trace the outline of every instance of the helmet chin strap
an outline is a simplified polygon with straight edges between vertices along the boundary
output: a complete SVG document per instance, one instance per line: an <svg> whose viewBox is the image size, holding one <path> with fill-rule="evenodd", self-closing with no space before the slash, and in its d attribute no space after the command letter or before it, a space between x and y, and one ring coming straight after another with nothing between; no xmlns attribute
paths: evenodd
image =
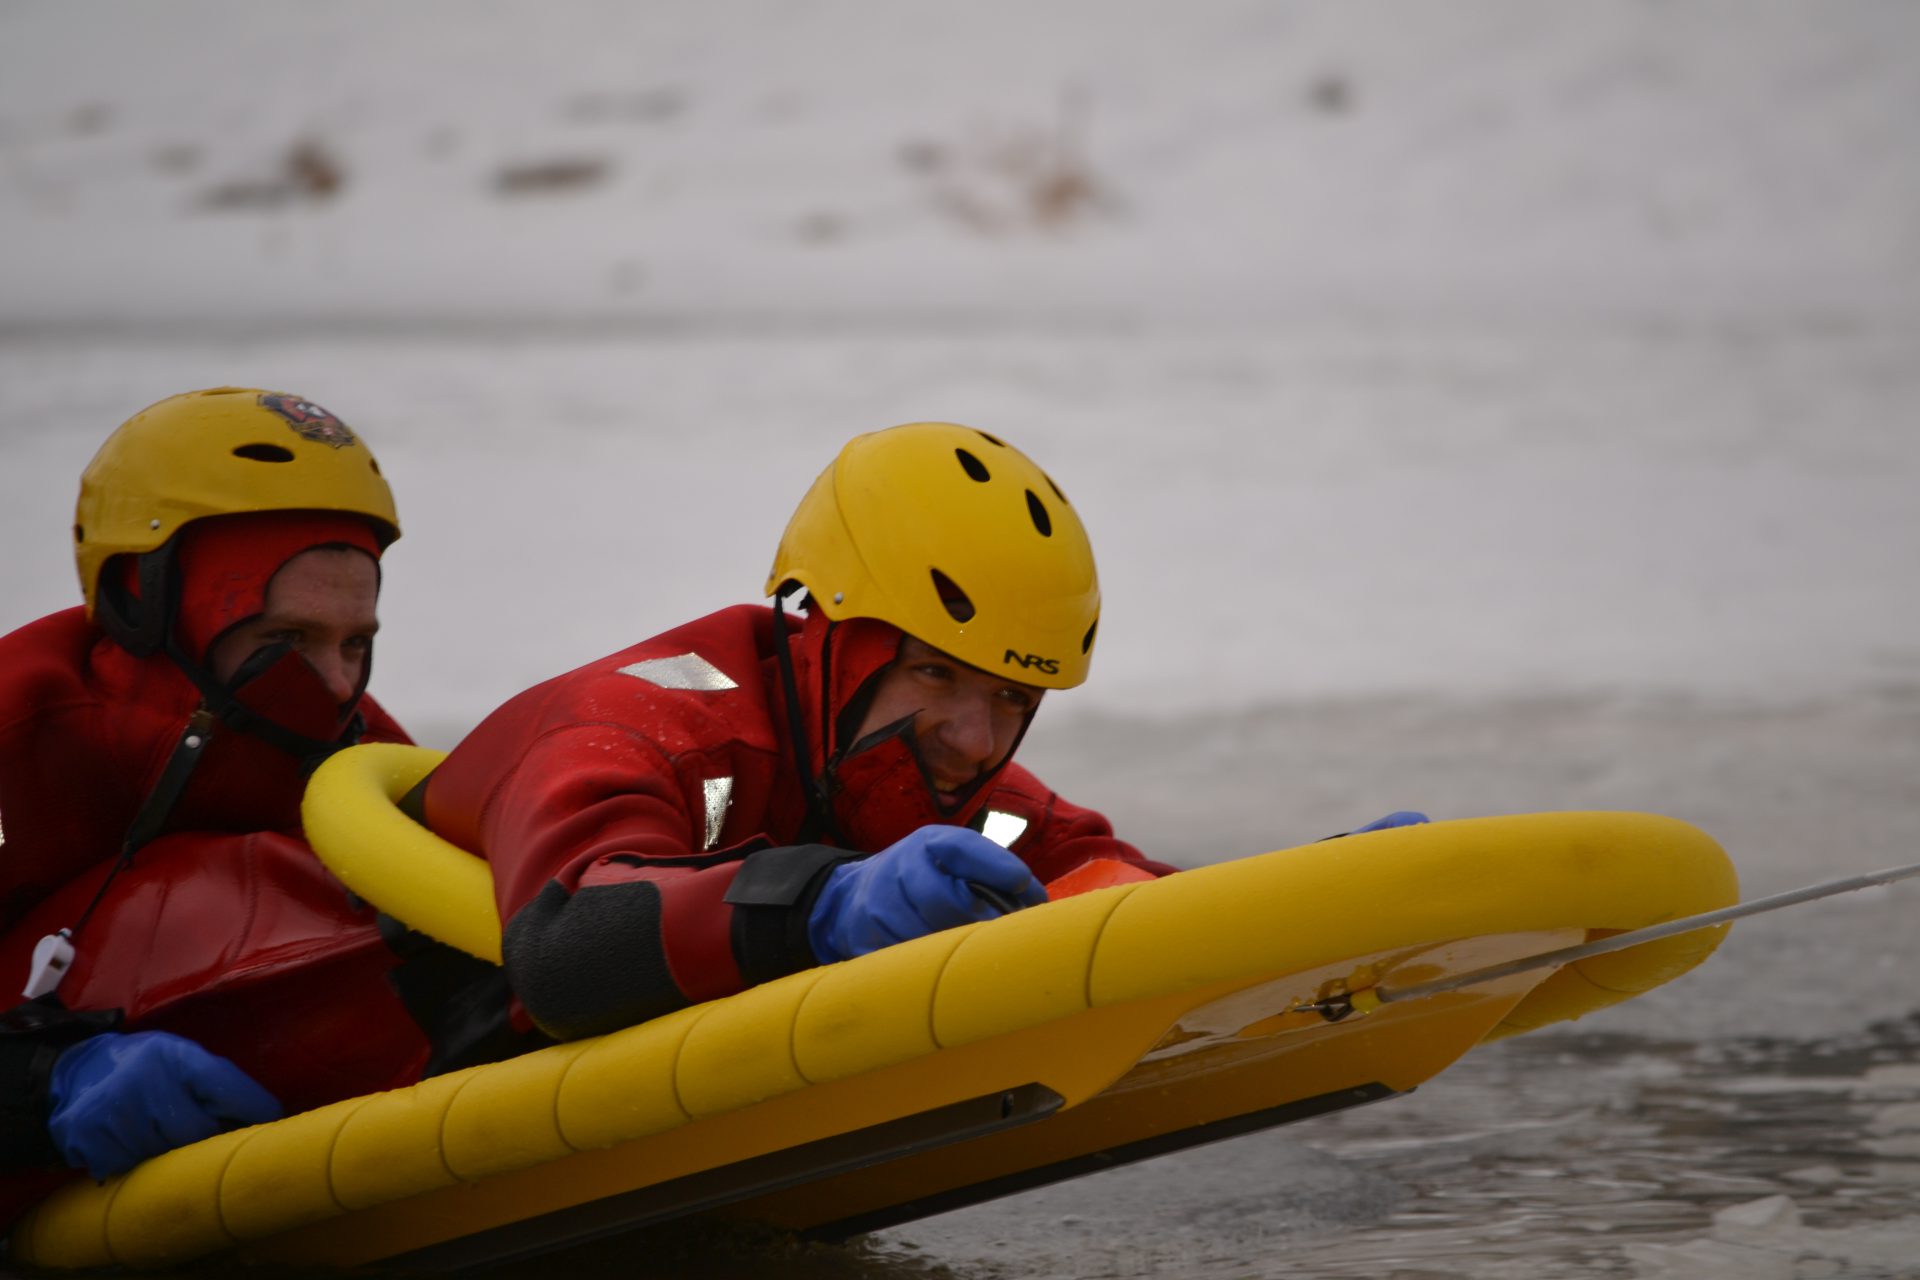
<svg viewBox="0 0 1920 1280"><path fill-rule="evenodd" d="M835 819L824 778L813 771L784 608L784 600L797 589L797 584L784 584L773 596L775 647L780 670L790 738L795 756L796 771L801 782L811 825L827 833L838 846L846 847L846 841ZM831 626L830 622L827 643L822 646L822 671L823 693L828 686L827 655L831 647ZM822 721L826 721L828 709L823 699Z"/></svg>
<svg viewBox="0 0 1920 1280"><path fill-rule="evenodd" d="M170 636L164 652L202 693L202 707L223 724L256 738L297 759L304 773L309 773L329 756L357 739L364 723L356 713L343 733L337 738L326 740L305 736L247 705L236 696L236 691L266 672L293 652L285 643L266 646L249 655L228 682L221 682L209 669L191 660ZM356 704L370 674L371 657L370 652L352 701Z"/></svg>
<svg viewBox="0 0 1920 1280"><path fill-rule="evenodd" d="M917 712L873 731L848 747L831 761L830 768L897 739L912 762L932 802L934 813L958 812L964 809L983 785L999 772L999 767L980 773L954 792L943 792L937 787L927 766L914 729Z"/></svg>
<svg viewBox="0 0 1920 1280"><path fill-rule="evenodd" d="M1019 744L1018 736L995 766L980 772L954 792L942 792L934 783L915 730L917 716L909 715L872 731L836 755L826 767L842 823L858 847L874 850L883 848L920 827L930 825L965 825L977 828L984 809L983 798L1001 776Z"/></svg>

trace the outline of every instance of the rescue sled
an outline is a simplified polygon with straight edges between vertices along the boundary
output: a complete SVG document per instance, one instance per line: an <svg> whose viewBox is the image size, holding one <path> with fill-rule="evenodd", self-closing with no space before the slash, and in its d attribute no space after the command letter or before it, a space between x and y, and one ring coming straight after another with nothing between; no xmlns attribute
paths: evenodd
<svg viewBox="0 0 1920 1280"><path fill-rule="evenodd" d="M1420 984L1730 905L1738 895L1733 867L1713 840L1685 823L1646 814L1589 812L1482 818L1367 833L1086 893L799 974L642 1025L233 1132L163 1155L104 1185L74 1184L49 1198L14 1229L13 1258L40 1268L161 1267L217 1252L264 1264L444 1270L526 1256L695 1215L725 1214L832 1238L869 1230L1138 1159L1409 1092L1481 1042L1572 1018L1652 989L1701 962L1722 938L1724 925L1378 1007L1352 995ZM393 805L440 757L418 748L367 745L338 755L316 775L308 796L308 836L345 881L374 901L431 887L445 918L414 927L450 929L477 950L499 935L482 865L413 824ZM402 883L434 858L464 889L433 875Z"/></svg>

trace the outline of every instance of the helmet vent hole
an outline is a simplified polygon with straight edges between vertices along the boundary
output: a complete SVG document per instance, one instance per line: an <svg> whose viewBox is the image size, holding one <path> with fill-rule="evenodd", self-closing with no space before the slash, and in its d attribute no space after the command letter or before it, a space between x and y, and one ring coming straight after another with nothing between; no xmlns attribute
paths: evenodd
<svg viewBox="0 0 1920 1280"><path fill-rule="evenodd" d="M974 481L984 483L990 480L990 473L984 464L974 455L963 449L956 448L955 453L966 474Z"/></svg>
<svg viewBox="0 0 1920 1280"><path fill-rule="evenodd" d="M993 445L1004 448L1006 447L1003 441L992 435L976 428L976 433Z"/></svg>
<svg viewBox="0 0 1920 1280"><path fill-rule="evenodd" d="M376 459L369 457L369 465L372 472L376 475L383 475Z"/></svg>
<svg viewBox="0 0 1920 1280"><path fill-rule="evenodd" d="M239 445L232 450L234 456L267 463L284 463L293 461L295 456L292 451L282 446L264 443Z"/></svg>
<svg viewBox="0 0 1920 1280"><path fill-rule="evenodd" d="M937 569L931 569L931 576L934 587L944 608L956 622L966 623L976 615L975 607L964 591L948 577Z"/></svg>
<svg viewBox="0 0 1920 1280"><path fill-rule="evenodd" d="M1026 490L1026 499L1031 518L1036 529L1044 537L1051 537L1052 525L1051 519L1040 498L1031 491Z"/></svg>
<svg viewBox="0 0 1920 1280"><path fill-rule="evenodd" d="M84 526L76 523L73 528L74 539L76 543L83 543L85 540Z"/></svg>
<svg viewBox="0 0 1920 1280"><path fill-rule="evenodd" d="M1058 499L1065 505L1071 505L1066 498L1064 494L1050 476L1043 473L1043 478L1045 478L1049 487Z"/></svg>
<svg viewBox="0 0 1920 1280"><path fill-rule="evenodd" d="M1082 651L1084 655L1089 652L1094 641L1098 625L1098 618L1089 628L1082 640Z"/></svg>

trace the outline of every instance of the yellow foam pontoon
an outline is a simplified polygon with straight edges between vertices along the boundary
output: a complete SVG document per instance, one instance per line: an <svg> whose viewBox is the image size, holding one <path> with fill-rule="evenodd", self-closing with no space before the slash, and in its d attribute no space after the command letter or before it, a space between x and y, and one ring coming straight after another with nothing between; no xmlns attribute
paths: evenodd
<svg viewBox="0 0 1920 1280"><path fill-rule="evenodd" d="M42 1268L157 1267L216 1252L285 1265L386 1264L432 1271L525 1255L691 1215L724 1213L835 1236L874 1228L1159 1153L1409 1091L1482 1041L1582 1015L1667 982L1706 958L1725 928L1698 931L1331 1021L1306 1006L1337 992L1420 983L1733 904L1738 886L1728 858L1708 836L1680 821L1632 813L1563 813L1476 819L1378 831L1093 892L801 973L639 1026L233 1132L163 1155L104 1185L72 1184L15 1227L13 1257ZM336 756L314 778L307 809L308 836L344 881L413 925L480 954L499 940L485 866L414 825L393 806L440 758L416 747L362 746Z"/></svg>

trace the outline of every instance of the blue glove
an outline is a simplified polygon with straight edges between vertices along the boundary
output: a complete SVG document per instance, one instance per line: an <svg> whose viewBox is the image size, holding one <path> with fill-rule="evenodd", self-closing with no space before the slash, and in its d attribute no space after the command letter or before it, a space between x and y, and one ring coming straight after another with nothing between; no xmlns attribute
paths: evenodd
<svg viewBox="0 0 1920 1280"><path fill-rule="evenodd" d="M1396 811L1347 834L1355 834L1400 827L1425 824L1431 821L1426 814L1415 811Z"/></svg>
<svg viewBox="0 0 1920 1280"><path fill-rule="evenodd" d="M55 1146L70 1165L85 1167L98 1181L128 1170L145 1159L229 1129L279 1119L283 1111L278 1101L234 1064L175 1034L152 1031L94 1036L62 1052L51 1072L49 1132Z"/></svg>
<svg viewBox="0 0 1920 1280"><path fill-rule="evenodd" d="M974 890L975 883L1025 907L1046 901L1046 893L1020 858L970 828L928 824L878 854L833 869L809 916L808 938L816 957L824 963L843 960L937 931L1003 914Z"/></svg>

